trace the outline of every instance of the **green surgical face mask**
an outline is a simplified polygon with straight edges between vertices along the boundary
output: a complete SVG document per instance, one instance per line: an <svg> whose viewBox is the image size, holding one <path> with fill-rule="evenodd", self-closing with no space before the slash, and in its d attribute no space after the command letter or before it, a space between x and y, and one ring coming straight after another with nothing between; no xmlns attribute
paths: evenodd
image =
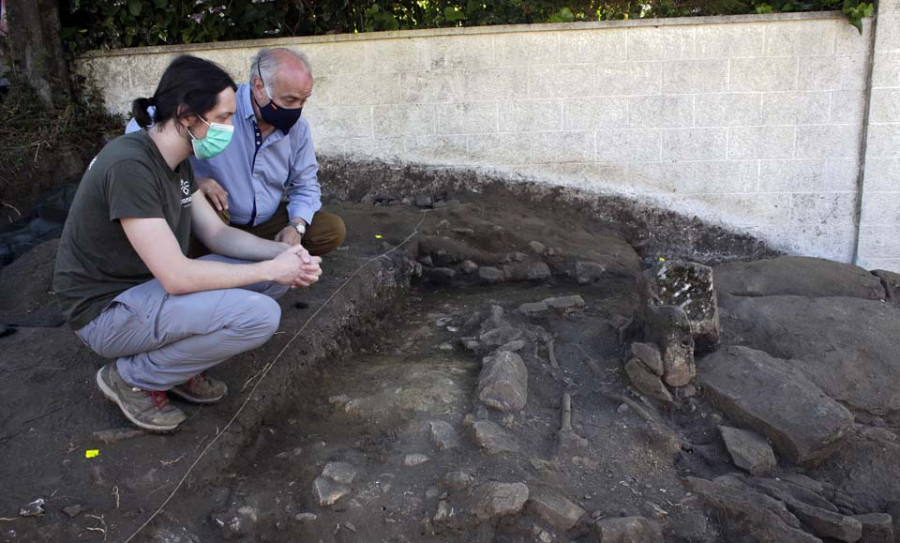
<svg viewBox="0 0 900 543"><path fill-rule="evenodd" d="M188 132L192 139L192 145L195 156L201 159L209 159L219 154L225 150L231 141L234 131L234 126L217 123L210 123L201 117L197 116L209 126L206 137L201 139L195 138L189 129Z"/></svg>

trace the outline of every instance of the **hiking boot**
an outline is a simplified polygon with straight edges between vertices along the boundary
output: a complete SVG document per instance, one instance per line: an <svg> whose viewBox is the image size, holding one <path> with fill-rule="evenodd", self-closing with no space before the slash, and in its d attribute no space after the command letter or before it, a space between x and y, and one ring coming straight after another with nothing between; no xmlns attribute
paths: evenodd
<svg viewBox="0 0 900 543"><path fill-rule="evenodd" d="M188 418L182 410L170 404L165 391L149 391L136 387L131 386L122 379L117 370L116 363L106 365L96 374L96 380L100 389L106 397L117 404L127 419L137 426L150 431L161 432L171 431Z"/></svg>
<svg viewBox="0 0 900 543"><path fill-rule="evenodd" d="M227 385L222 381L200 374L180 385L173 387L170 392L187 401L198 404L208 404L215 403L223 399L227 393Z"/></svg>

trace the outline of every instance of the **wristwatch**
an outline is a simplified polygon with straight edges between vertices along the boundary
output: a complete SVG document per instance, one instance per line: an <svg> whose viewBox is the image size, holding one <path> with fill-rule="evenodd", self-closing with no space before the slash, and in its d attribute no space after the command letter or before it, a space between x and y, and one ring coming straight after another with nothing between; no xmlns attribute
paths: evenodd
<svg viewBox="0 0 900 543"><path fill-rule="evenodd" d="M294 227L298 233L302 236L305 234L306 230L306 226L302 221L298 222L294 222L292 221L291 220L290 225Z"/></svg>

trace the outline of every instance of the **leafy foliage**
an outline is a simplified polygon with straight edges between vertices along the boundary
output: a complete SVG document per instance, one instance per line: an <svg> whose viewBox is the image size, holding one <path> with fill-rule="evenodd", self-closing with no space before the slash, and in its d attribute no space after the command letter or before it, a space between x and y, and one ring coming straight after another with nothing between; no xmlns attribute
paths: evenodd
<svg viewBox="0 0 900 543"><path fill-rule="evenodd" d="M855 0L398 0L60 0L63 40L70 54L78 54L86 50L288 36L330 34L461 26L626 19L826 10L842 10L853 25L861 30L861 19L872 14L873 4Z"/></svg>

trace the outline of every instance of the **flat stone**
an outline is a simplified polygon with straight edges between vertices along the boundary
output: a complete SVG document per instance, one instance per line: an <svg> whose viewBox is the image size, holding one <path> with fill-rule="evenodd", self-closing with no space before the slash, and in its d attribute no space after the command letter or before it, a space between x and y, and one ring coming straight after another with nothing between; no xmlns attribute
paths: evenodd
<svg viewBox="0 0 900 543"><path fill-rule="evenodd" d="M657 400L667 404L673 404L674 400L659 376L650 371L642 362L635 358L633 358L626 363L625 370L632 385L643 394Z"/></svg>
<svg viewBox="0 0 900 543"><path fill-rule="evenodd" d="M496 267L486 266L481 266L478 270L478 277L483 281L490 284L501 283L505 278L504 272Z"/></svg>
<svg viewBox="0 0 900 543"><path fill-rule="evenodd" d="M529 489L524 483L511 483L487 482L473 489L470 496L470 512L479 522L507 515L514 515L521 511L529 497Z"/></svg>
<svg viewBox="0 0 900 543"><path fill-rule="evenodd" d="M546 246L542 243L538 241L530 241L529 244L529 248L535 253L540 255L544 254L546 250Z"/></svg>
<svg viewBox="0 0 900 543"><path fill-rule="evenodd" d="M526 342L524 340L518 339L509 342L497 348L497 351L504 351L517 352L521 350L526 346Z"/></svg>
<svg viewBox="0 0 900 543"><path fill-rule="evenodd" d="M719 430L734 464L738 467L747 471L756 476L770 475L777 465L776 458L773 449L765 439L754 432L720 425Z"/></svg>
<svg viewBox="0 0 900 543"><path fill-rule="evenodd" d="M516 439L511 434L495 423L488 421L476 421L472 426L476 443L489 454L494 454L504 452L518 452L520 447Z"/></svg>
<svg viewBox="0 0 900 543"><path fill-rule="evenodd" d="M838 511L837 507L820 494L806 487L791 482L786 480L781 480L765 478L755 478L752 482L756 489L765 493L789 505L792 503L801 502L830 512L837 513Z"/></svg>
<svg viewBox="0 0 900 543"><path fill-rule="evenodd" d="M482 359L483 367L479 377L477 392L479 399L490 408L505 412L517 412L524 408L527 402L528 392L528 371L522 358L514 352L506 351L499 351Z"/></svg>
<svg viewBox="0 0 900 543"><path fill-rule="evenodd" d="M800 257L779 257L751 262L733 262L718 266L715 270L715 279L719 292L737 296L757 297L787 295L818 297L852 297L874 300L884 299L885 293L879 279L858 266L818 258Z"/></svg>
<svg viewBox="0 0 900 543"><path fill-rule="evenodd" d="M318 517L316 514L308 512L302 512L304 513L299 513L294 516L295 520L302 523L310 523L316 521Z"/></svg>
<svg viewBox="0 0 900 543"><path fill-rule="evenodd" d="M714 350L719 345L720 327L717 296L712 268L698 263L678 260L672 261L658 262L644 273L647 300L648 304L660 306L674 306L683 310L688 318L694 342L697 348L705 350Z"/></svg>
<svg viewBox="0 0 900 543"><path fill-rule="evenodd" d="M478 270L479 266L471 260L466 259L462 262L459 267L462 272L466 274L471 274Z"/></svg>
<svg viewBox="0 0 900 543"><path fill-rule="evenodd" d="M567 498L557 490L547 486L540 486L530 491L528 508L547 524L561 531L566 532L575 526L585 513L585 510Z"/></svg>
<svg viewBox="0 0 900 543"><path fill-rule="evenodd" d="M503 345L520 338L524 332L520 329L509 326L503 326L503 327L492 329L482 334L479 338L480 342L486 345L495 347Z"/></svg>
<svg viewBox="0 0 900 543"><path fill-rule="evenodd" d="M620 517L601 519L594 524L594 532L597 538L603 543L663 543L661 528L655 521L641 517Z"/></svg>
<svg viewBox="0 0 900 543"><path fill-rule="evenodd" d="M584 261L580 261L575 263L575 278L577 283L583 285L594 283L602 278L606 271L606 267L604 265L594 262Z"/></svg>
<svg viewBox="0 0 900 543"><path fill-rule="evenodd" d="M414 467L420 465L429 461L430 459L427 455L421 454L407 454L404 459L404 465L408 467Z"/></svg>
<svg viewBox="0 0 900 543"><path fill-rule="evenodd" d="M455 429L448 423L444 421L434 421L429 423L431 434L431 438L433 442L438 450L445 450L459 447L461 444L459 437Z"/></svg>
<svg viewBox="0 0 900 543"><path fill-rule="evenodd" d="M475 481L475 477L471 471L462 469L463 470L456 470L449 472L444 476L443 481L451 490L458 491L466 489L472 486Z"/></svg>
<svg viewBox="0 0 900 543"><path fill-rule="evenodd" d="M787 504L789 510L795 514L798 519L811 528L812 532L816 535L825 538L829 538L850 543L856 543L862 536L862 525L860 521L850 516L846 516L809 505L802 502L793 502Z"/></svg>
<svg viewBox="0 0 900 543"><path fill-rule="evenodd" d="M884 270L873 270L871 273L879 279L885 292L885 299L895 307L900 308L900 274Z"/></svg>
<svg viewBox="0 0 900 543"><path fill-rule="evenodd" d="M678 387L687 385L695 375L694 344L690 321L684 311L679 307L668 305L651 305L645 308L645 335L647 339L660 347L664 369L663 376L664 382L670 386Z"/></svg>
<svg viewBox="0 0 900 543"><path fill-rule="evenodd" d="M717 481L710 481L693 477L686 477L685 482L692 491L701 496L707 504L720 511L726 524L731 526L733 532L745 534L748 541L766 541L774 543L821 543L821 540L802 530L798 519L788 511L783 503L761 493Z"/></svg>
<svg viewBox="0 0 900 543"><path fill-rule="evenodd" d="M348 494L351 490L350 485L339 483L325 477L321 476L315 479L313 485L313 491L317 504L321 506L328 506L332 505L340 499Z"/></svg>
<svg viewBox="0 0 900 543"><path fill-rule="evenodd" d="M323 470L321 476L337 483L340 483L348 485L352 484L358 472L354 466L345 462L333 462L327 464Z"/></svg>
<svg viewBox="0 0 900 543"><path fill-rule="evenodd" d="M631 343L631 357L639 359L651 372L658 376L662 376L664 372L664 366L659 348L653 344L639 342Z"/></svg>
<svg viewBox="0 0 900 543"><path fill-rule="evenodd" d="M549 305L542 301L540 302L530 302L521 304L518 309L519 312L526 315L537 315L545 312L550 309Z"/></svg>
<svg viewBox="0 0 900 543"><path fill-rule="evenodd" d="M578 310L583 310L586 305L584 299L579 295L572 295L568 296L548 298L542 301L553 309L560 310L564 312L568 312Z"/></svg>
<svg viewBox="0 0 900 543"><path fill-rule="evenodd" d="M76 504L61 508L64 513L71 518L77 517L83 510L83 506L79 504Z"/></svg>
<svg viewBox="0 0 900 543"><path fill-rule="evenodd" d="M435 283L442 284L449 284L457 274L455 269L447 267L434 267L425 269L423 272L428 279Z"/></svg>
<svg viewBox="0 0 900 543"><path fill-rule="evenodd" d="M895 543L895 537L893 525L893 520L890 514L882 513L870 513L872 514L857 515L853 517L860 522L862 526L862 535L858 543Z"/></svg>
<svg viewBox="0 0 900 543"><path fill-rule="evenodd" d="M833 453L853 424L853 416L848 410L830 398L792 366L793 362L773 358L765 353L744 347L728 347L706 357L700 361L698 379L706 396L732 420L745 424L766 435L783 457L792 462L803 464L821 461Z"/></svg>
<svg viewBox="0 0 900 543"><path fill-rule="evenodd" d="M508 264L503 266L503 273L508 280L520 282L525 281L542 281L550 278L552 274L548 265L541 261L524 261Z"/></svg>

